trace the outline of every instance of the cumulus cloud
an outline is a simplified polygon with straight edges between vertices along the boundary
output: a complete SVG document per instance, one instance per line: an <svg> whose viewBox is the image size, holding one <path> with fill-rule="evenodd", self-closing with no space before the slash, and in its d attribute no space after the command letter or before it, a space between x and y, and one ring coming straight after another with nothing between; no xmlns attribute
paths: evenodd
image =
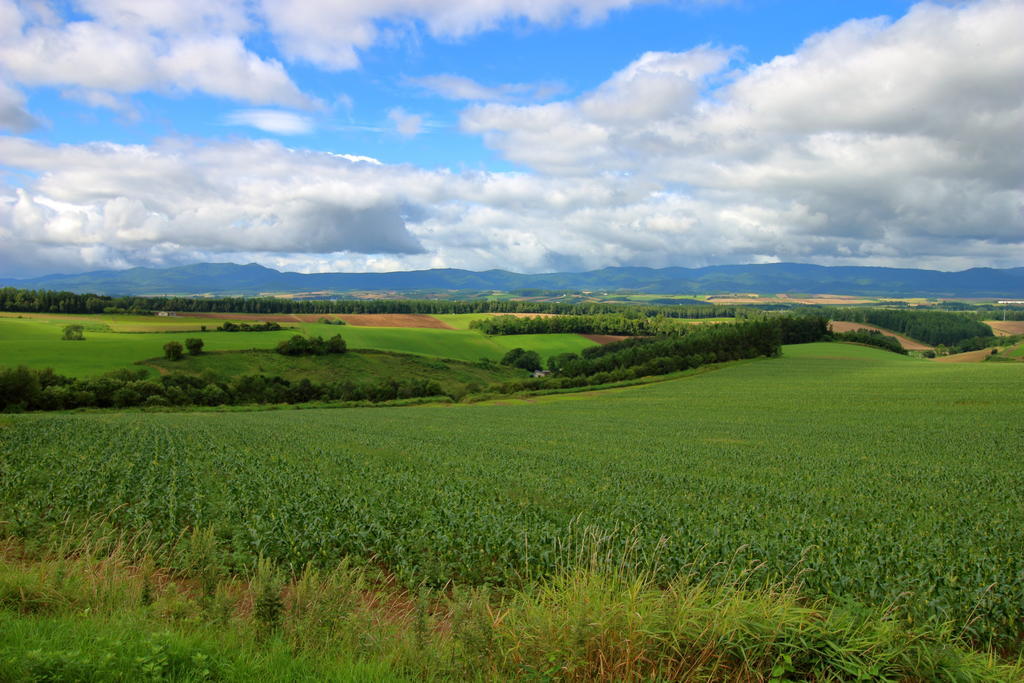
<svg viewBox="0 0 1024 683"><path fill-rule="evenodd" d="M248 126L272 133L283 135L309 134L314 128L312 120L305 116L290 112L277 110L257 109L239 110L226 115L225 122L232 125Z"/></svg>
<svg viewBox="0 0 1024 683"><path fill-rule="evenodd" d="M409 138L417 136L423 131L424 123L422 116L406 112L402 107L397 107L389 110L388 117L394 125L396 131L399 135Z"/></svg>
<svg viewBox="0 0 1024 683"><path fill-rule="evenodd" d="M199 92L260 104L272 104L306 108L320 105L317 101L301 92L278 61L261 57L246 47L241 36L250 27L241 2L208 3L195 1L155 0L142 3L125 0L88 0L81 5L88 18L69 20L36 5L37 11L23 11L10 0L0 0L0 66L17 82L29 86L44 85L121 94L152 90L175 92Z"/></svg>
<svg viewBox="0 0 1024 683"><path fill-rule="evenodd" d="M423 247L404 225L402 199L378 177L374 160L292 151L268 141L201 146L175 141L154 148L108 144L50 147L19 138L0 138L0 154L10 165L40 174L35 184L0 199L0 245L6 253L32 253L58 246L66 250L105 250L109 254L151 261L153 254L173 251L210 254L249 251L305 253L419 253Z"/></svg>
<svg viewBox="0 0 1024 683"><path fill-rule="evenodd" d="M420 169L359 156L292 150L272 141L195 144L171 139L148 147L105 144L50 146L14 137L0 138L0 159L28 179L19 191L0 189L0 270L13 275L102 267L212 260L254 261L295 270L389 270L431 267L506 268L523 271L627 265L669 266L782 260L960 269L976 265L1009 266L1024 263L1024 159L1015 153L1024 123L1024 50L1015 32L1024 22L1024 4L999 0L953 5L918 4L899 20L854 21L812 37L792 53L761 64L743 64L741 53L727 47L702 46L680 53L647 52L580 97L532 105L482 98L462 113L461 128L531 171L495 173ZM422 117L394 109L390 121L410 136L423 130ZM475 101L484 85L450 80L442 85ZM145 16L142 25L176 25L174 15ZM400 3L383 3L381 13L406 11ZM527 3L522 6L570 7L569 3ZM509 0L484 9L520 7Z"/></svg>
<svg viewBox="0 0 1024 683"><path fill-rule="evenodd" d="M647 53L592 92L569 101L529 106L490 104L470 106L460 124L509 159L549 174L580 177L596 167L647 177L667 188L682 187L699 202L725 207L709 225L737 227L746 223L761 239L731 246L735 253L771 247L766 253L793 254L807 260L879 258L913 263L914 255L952 254L959 239L973 240L975 251L989 248L994 259L1003 244L1019 255L1024 233L1024 191L1020 188L1024 159L1006 151L1024 128L1024 56L1016 27L1024 24L1024 4L993 0L958 6L917 5L899 20L852 21L808 39L795 53L728 72L737 53L705 47L678 54Z"/></svg>

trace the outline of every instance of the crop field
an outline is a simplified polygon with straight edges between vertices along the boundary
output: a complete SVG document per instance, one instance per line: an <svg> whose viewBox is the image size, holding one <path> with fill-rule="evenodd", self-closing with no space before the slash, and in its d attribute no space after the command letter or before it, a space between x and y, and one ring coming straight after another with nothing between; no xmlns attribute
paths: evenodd
<svg viewBox="0 0 1024 683"><path fill-rule="evenodd" d="M189 528L212 529L223 567L244 570L261 555L296 570L308 562L331 567L342 555L385 567L405 585L514 585L596 557L650 567L662 581L686 572L717 582L748 572L752 583L797 577L807 594L884 606L906 622L949 619L975 640L1018 652L1024 623L1024 425L1024 364L941 365L853 345L810 344L786 349L782 358L740 362L684 378L605 392L533 399L530 403L411 408L172 414L121 413L0 415L0 515L9 534L40 543L64 521L102 518L118 529L150 532L155 541L171 543Z"/></svg>

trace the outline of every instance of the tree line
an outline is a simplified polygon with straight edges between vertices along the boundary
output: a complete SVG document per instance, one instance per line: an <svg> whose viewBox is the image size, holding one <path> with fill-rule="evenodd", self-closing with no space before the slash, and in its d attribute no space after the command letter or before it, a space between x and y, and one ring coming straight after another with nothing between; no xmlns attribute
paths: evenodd
<svg viewBox="0 0 1024 683"><path fill-rule="evenodd" d="M479 330L487 335L508 335L565 333L640 336L674 335L684 331L685 325L677 320L661 316L651 317L632 317L620 314L604 314L602 315L571 315L522 317L509 315L470 321L470 328Z"/></svg>
<svg viewBox="0 0 1024 683"><path fill-rule="evenodd" d="M390 300L376 299L296 300L266 297L224 297L220 298L111 296L91 294L78 294L65 291L34 290L0 287L0 311L14 312L95 314L104 313L150 314L157 311L170 311L186 313L313 314L380 314L385 313L414 314L501 313L550 313L576 315L618 314L637 318L661 316L676 318L734 317L743 307L706 305L654 305L591 303L563 303L481 299L468 301L430 300Z"/></svg>
<svg viewBox="0 0 1024 683"><path fill-rule="evenodd" d="M205 376L171 373L156 379L148 378L146 370L118 370L95 378L81 379L62 376L49 369L38 370L21 367L0 369L0 411L62 410L80 408L115 408L171 406L210 406L256 404L293 404L314 401L359 401L376 402L446 395L437 381L421 379L386 379L375 382L355 382L347 380L317 384L306 379L294 383L278 376L244 375L227 382Z"/></svg>

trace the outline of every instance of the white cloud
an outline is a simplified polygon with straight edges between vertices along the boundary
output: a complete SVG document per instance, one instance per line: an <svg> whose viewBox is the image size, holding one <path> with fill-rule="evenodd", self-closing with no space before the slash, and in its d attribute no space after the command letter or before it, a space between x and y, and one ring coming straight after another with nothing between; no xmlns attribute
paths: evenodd
<svg viewBox="0 0 1024 683"><path fill-rule="evenodd" d="M0 156L11 165L40 175L34 184L0 200L0 224L6 235L0 250L10 254L34 254L62 245L66 250L103 249L113 259L152 261L154 253L229 253L248 250L299 253L417 253L423 249L402 220L402 200L381 176L372 160L351 160L340 155L292 151L269 141L200 146L175 140L153 148L107 144L51 147L19 138L0 138Z"/></svg>
<svg viewBox="0 0 1024 683"><path fill-rule="evenodd" d="M401 107L397 107L390 110L387 117L393 122L396 131L401 136L410 138L419 135L423 130L424 124L422 115L414 114L407 112Z"/></svg>
<svg viewBox="0 0 1024 683"><path fill-rule="evenodd" d="M534 84L522 83L501 84L496 86L486 86L466 77L452 74L437 74L422 77L406 79L409 84L423 88L450 100L461 100L495 102L530 100L545 100L559 94L565 89L563 85L555 83L538 83Z"/></svg>
<svg viewBox="0 0 1024 683"><path fill-rule="evenodd" d="M0 45L0 65L18 84L56 86L78 91L125 94L149 90L199 92L255 103L307 108L320 104L300 91L278 61L260 57L246 48L239 32L249 26L240 3L173 2L166 0L138 3L125 0L91 0L82 6L91 17L79 20L63 20L47 12L33 19L8 0L0 0L0 24L6 23Z"/></svg>
<svg viewBox="0 0 1024 683"><path fill-rule="evenodd" d="M992 0L956 6L916 5L900 20L853 21L811 38L793 54L728 74L731 52L702 48L679 54L649 53L620 71L593 92L570 101L531 106L492 104L472 106L462 114L462 129L477 134L511 160L534 167L543 173L584 177L597 167L641 176L664 187L680 187L701 204L724 207L717 215L701 214L701 220L719 230L747 227L744 238L732 244L733 253L788 253L806 260L881 258L917 263L949 257L959 239L973 240L975 255L988 247L991 261L1020 252L1024 234L1024 157L1008 152L1024 125L1024 51L1016 28L1024 24L1024 3Z"/></svg>
<svg viewBox="0 0 1024 683"><path fill-rule="evenodd" d="M253 110L240 110L232 112L225 117L225 122L232 125L250 126L268 132L283 135L309 134L314 128L313 122L308 117L290 112L275 110L255 109Z"/></svg>

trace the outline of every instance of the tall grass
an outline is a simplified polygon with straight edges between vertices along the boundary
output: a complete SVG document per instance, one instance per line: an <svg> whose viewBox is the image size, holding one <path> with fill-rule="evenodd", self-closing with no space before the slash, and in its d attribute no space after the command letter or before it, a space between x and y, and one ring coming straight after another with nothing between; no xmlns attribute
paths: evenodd
<svg viewBox="0 0 1024 683"><path fill-rule="evenodd" d="M0 680L400 680L554 680L577 681L703 680L726 681L797 680L1021 680L1024 664L969 649L950 626L908 627L882 610L806 599L800 592L798 572L789 581L769 586L743 578L760 570L754 566L729 585L686 573L666 585L654 581L656 557L639 558L635 546L623 549L611 537L581 528L573 550L580 556L550 578L532 581L516 591L449 585L444 590L405 589L381 572L343 562L329 570L306 567L291 573L262 559L248 575L230 575L220 570L207 531L193 531L172 548L156 548L142 539L111 536L68 542L57 552L40 554L9 538L3 545L0 563ZM154 564L154 556L174 560L174 571Z"/></svg>

